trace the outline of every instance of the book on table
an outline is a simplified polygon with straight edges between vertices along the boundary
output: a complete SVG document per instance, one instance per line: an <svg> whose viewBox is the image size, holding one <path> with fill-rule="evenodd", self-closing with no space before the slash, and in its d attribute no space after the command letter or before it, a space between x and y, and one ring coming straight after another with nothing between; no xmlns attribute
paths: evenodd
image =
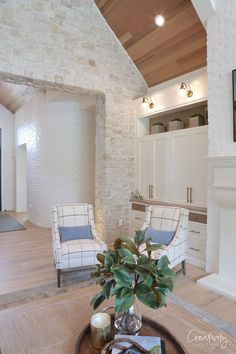
<svg viewBox="0 0 236 354"><path fill-rule="evenodd" d="M154 352L152 353L159 354L165 354L165 342L158 337L148 336L142 336L122 335L115 335L115 339L121 339L123 340L127 338L128 340L130 339L134 341L145 349L148 350L155 348ZM133 354L143 354L139 350L134 347L131 343L122 341L120 344L123 346L127 348L127 350L123 349L122 353ZM122 350L115 348L112 349L112 354L119 354Z"/></svg>

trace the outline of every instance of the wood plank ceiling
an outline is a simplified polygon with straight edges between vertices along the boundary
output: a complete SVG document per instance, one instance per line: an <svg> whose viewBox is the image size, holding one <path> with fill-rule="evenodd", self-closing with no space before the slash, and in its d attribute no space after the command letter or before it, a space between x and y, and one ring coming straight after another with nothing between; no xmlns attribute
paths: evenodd
<svg viewBox="0 0 236 354"><path fill-rule="evenodd" d="M27 102L39 91L35 88L31 86L21 85L17 85L17 84L0 81L0 104L7 108L10 112L14 114Z"/></svg>
<svg viewBox="0 0 236 354"><path fill-rule="evenodd" d="M149 87L150 87L178 76L197 69L206 65L206 32L190 0L95 0L97 5L105 19L110 26L145 79ZM156 26L154 19L157 14L162 14L165 18L165 24L162 28Z"/></svg>

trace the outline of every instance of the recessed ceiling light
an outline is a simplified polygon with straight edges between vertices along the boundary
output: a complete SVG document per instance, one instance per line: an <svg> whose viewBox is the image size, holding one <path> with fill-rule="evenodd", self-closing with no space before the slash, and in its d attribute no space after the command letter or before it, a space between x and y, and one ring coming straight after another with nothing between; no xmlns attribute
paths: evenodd
<svg viewBox="0 0 236 354"><path fill-rule="evenodd" d="M155 21L156 25L160 27L164 25L165 21L165 19L162 15L158 15L155 17Z"/></svg>

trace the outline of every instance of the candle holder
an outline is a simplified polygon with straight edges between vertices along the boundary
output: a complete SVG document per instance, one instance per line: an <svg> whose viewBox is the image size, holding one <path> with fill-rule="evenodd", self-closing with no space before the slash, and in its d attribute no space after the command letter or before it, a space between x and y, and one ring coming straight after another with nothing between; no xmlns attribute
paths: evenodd
<svg viewBox="0 0 236 354"><path fill-rule="evenodd" d="M105 344L111 340L111 317L108 313L100 312L102 313L97 313L92 316L91 319L90 323L91 335L91 340L92 346L96 349L102 349Z"/></svg>

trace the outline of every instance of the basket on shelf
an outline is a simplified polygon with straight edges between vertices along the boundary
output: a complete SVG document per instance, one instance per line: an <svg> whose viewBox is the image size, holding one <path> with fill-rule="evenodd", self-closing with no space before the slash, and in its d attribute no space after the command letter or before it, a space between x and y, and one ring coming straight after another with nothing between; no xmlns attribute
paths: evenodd
<svg viewBox="0 0 236 354"><path fill-rule="evenodd" d="M163 123L153 123L151 127L151 134L156 134L160 133L165 132L166 128L165 130L165 127Z"/></svg>
<svg viewBox="0 0 236 354"><path fill-rule="evenodd" d="M168 123L168 130L170 131L182 129L184 128L184 122L182 120L178 119L174 119Z"/></svg>

